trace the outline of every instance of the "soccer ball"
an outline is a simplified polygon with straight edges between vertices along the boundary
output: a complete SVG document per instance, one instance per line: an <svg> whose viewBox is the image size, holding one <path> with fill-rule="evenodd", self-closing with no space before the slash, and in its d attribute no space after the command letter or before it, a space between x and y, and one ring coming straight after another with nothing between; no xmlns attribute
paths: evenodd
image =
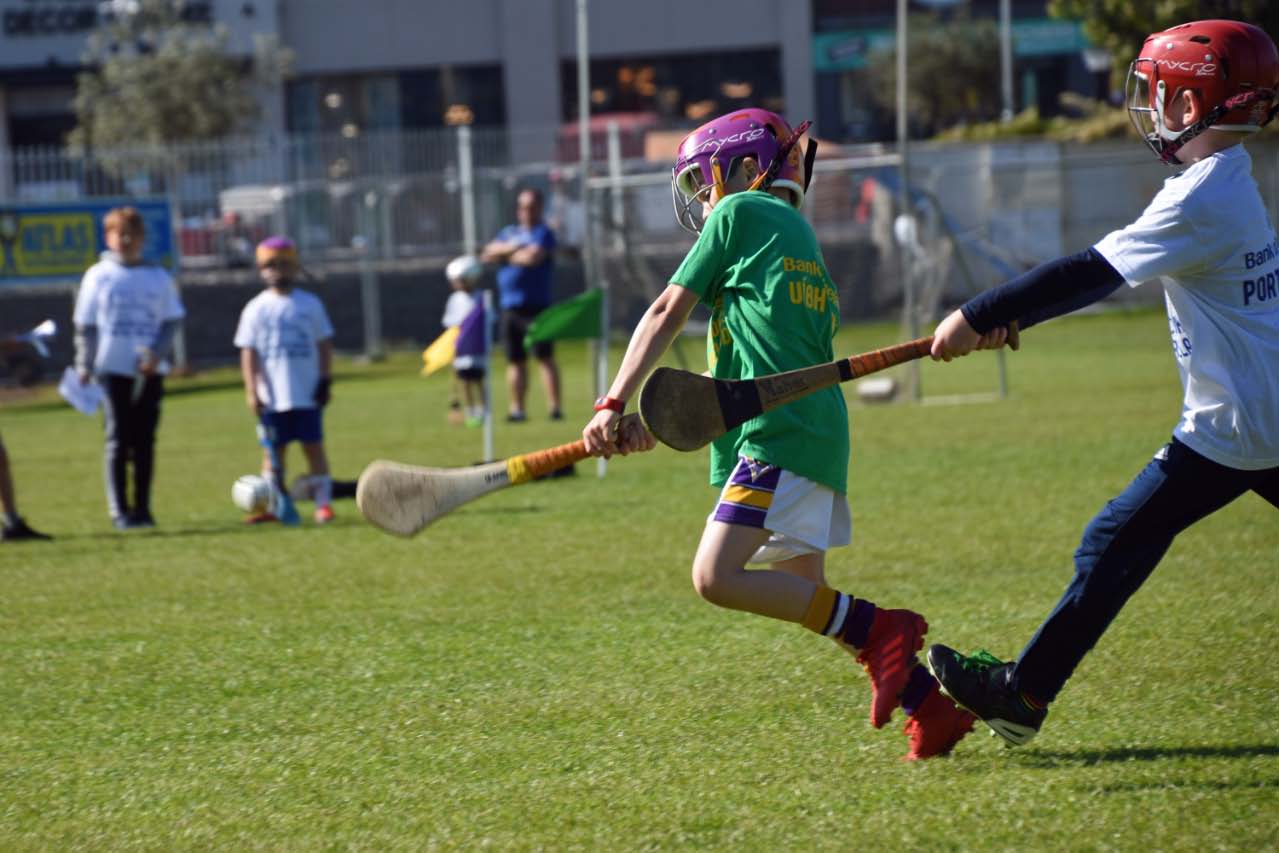
<svg viewBox="0 0 1279 853"><path fill-rule="evenodd" d="M245 475L238 478L232 487L231 496L233 503L244 512L252 514L266 512L271 504L272 494L272 488L269 482L263 477L259 475Z"/></svg>
<svg viewBox="0 0 1279 853"><path fill-rule="evenodd" d="M451 260L446 268L446 276L450 281L459 280L472 284L479 280L483 274L484 268L481 262L473 255L464 255Z"/></svg>

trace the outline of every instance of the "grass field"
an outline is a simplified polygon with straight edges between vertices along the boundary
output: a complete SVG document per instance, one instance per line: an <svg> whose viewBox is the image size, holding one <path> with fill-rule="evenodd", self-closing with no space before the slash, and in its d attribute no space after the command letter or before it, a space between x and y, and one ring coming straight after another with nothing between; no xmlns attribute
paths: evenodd
<svg viewBox="0 0 1279 853"><path fill-rule="evenodd" d="M900 717L882 732L868 727L866 678L845 655L796 627L717 609L698 600L688 580L692 551L715 494L705 483L705 455L665 451L615 461L602 481L583 463L578 476L509 489L457 511L414 540L395 540L364 524L349 501L330 528L244 529L228 497L233 480L257 469L258 449L232 372L171 383L160 432L155 532L116 534L107 523L100 476L101 426L46 396L0 410L24 513L57 542L0 546L0 849L238 848L859 849L1259 849L1279 847L1279 675L1270 663L1279 603L1279 514L1250 495L1185 533L1065 690L1036 742L1015 751L976 731L949 758L906 765ZM1014 655L1067 584L1082 526L1167 441L1181 398L1162 314L1132 313L1066 319L1029 332L1010 362L1011 398L995 404L853 407L852 545L829 554L831 583L887 606L912 606L930 618L930 639ZM335 473L352 477L375 456L435 465L466 465L480 458L479 434L444 422L445 379L417 380L409 353L370 368L342 362L326 424ZM530 424L497 427L499 457L574 439L590 408L584 349L562 347L570 420L551 424L535 387ZM951 365L924 365L930 393L992 387L995 362L982 353ZM894 329L848 327L837 345L846 355L892 341Z"/></svg>

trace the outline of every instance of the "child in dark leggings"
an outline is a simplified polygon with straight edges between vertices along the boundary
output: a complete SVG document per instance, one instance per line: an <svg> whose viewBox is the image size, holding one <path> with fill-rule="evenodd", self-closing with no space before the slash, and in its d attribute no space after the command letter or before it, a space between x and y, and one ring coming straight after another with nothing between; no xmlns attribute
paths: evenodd
<svg viewBox="0 0 1279 853"><path fill-rule="evenodd" d="M1004 662L985 651L969 657L937 644L929 648L929 664L945 690L1013 745L1026 743L1039 731L1051 702L1130 597L1142 585L1180 531L1250 491L1279 508L1279 243L1256 185L1242 140L1262 127L1279 108L1279 52L1265 32L1242 22L1214 20L1181 25L1148 37L1129 74L1129 108L1138 129L1163 163L1188 167L1168 181L1136 222L1107 236L1083 253L1046 264L975 298L945 319L936 329L933 357L947 361L974 349L985 331L1015 319L1024 327L1096 301L1123 285L1163 279L1172 348L1184 385L1183 415L1171 438L1122 494L1110 501L1087 526L1075 557L1075 578L1016 662Z"/></svg>

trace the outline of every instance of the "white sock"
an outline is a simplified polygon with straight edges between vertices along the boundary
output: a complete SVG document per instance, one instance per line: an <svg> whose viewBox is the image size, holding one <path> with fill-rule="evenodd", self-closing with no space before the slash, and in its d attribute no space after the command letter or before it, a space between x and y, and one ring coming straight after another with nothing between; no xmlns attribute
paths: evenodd
<svg viewBox="0 0 1279 853"><path fill-rule="evenodd" d="M332 480L331 476L327 474L321 475L312 475L312 485L315 495L314 500L317 507L327 507L331 503L332 495Z"/></svg>
<svg viewBox="0 0 1279 853"><path fill-rule="evenodd" d="M17 526L21 522L21 517L16 512L10 511L6 511L3 513L4 521L4 526L9 527Z"/></svg>

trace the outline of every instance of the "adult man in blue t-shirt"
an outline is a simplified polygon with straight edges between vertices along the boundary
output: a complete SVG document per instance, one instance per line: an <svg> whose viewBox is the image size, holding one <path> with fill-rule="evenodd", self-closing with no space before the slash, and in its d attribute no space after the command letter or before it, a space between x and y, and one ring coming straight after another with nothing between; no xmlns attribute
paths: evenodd
<svg viewBox="0 0 1279 853"><path fill-rule="evenodd" d="M543 220L543 197L541 191L525 187L517 196L517 224L506 226L484 249L482 257L485 262L502 264L497 275L503 336L507 361L507 379L509 394L508 422L526 421L527 355L523 342L531 320L550 305L553 255L556 244L554 232ZM560 380L551 342L538 342L533 345L533 354L538 361L553 420L561 419Z"/></svg>

